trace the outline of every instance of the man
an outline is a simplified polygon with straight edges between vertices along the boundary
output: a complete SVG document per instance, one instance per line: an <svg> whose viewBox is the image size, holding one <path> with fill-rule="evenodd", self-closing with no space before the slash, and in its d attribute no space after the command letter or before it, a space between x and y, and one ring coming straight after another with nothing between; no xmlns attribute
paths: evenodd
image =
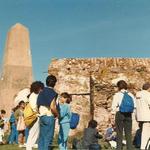
<svg viewBox="0 0 150 150"><path fill-rule="evenodd" d="M114 95L112 105L112 114L115 115L115 122L117 135L116 138L117 146L117 150L122 150L123 148L123 143L122 145L123 137L123 130L125 131L125 135L127 143L127 150L133 150L132 141L132 133L131 135L132 129L132 113L135 107L135 99L132 93L128 92L127 89L128 89L127 84L124 80L120 80L117 84L118 90L118 92ZM129 105L127 105L128 101L131 105L131 109L129 112L130 107L126 107ZM125 111L126 110L128 111Z"/></svg>
<svg viewBox="0 0 150 150"><path fill-rule="evenodd" d="M136 102L137 106L136 113L137 121L142 124L142 131L141 148L142 150L146 149L146 145L148 144L148 140L150 139L150 131L149 133L150 129L150 83L145 83L143 86L141 91L137 92L136 97Z"/></svg>
<svg viewBox="0 0 150 150"><path fill-rule="evenodd" d="M51 147L53 140L55 125L55 117L58 117L58 114L56 104L56 99L58 95L54 89L55 85L57 81L56 77L52 75L49 75L46 79L46 87L39 93L37 101L37 105L39 110L40 116L40 129L38 145L38 149L41 150L51 150Z"/></svg>

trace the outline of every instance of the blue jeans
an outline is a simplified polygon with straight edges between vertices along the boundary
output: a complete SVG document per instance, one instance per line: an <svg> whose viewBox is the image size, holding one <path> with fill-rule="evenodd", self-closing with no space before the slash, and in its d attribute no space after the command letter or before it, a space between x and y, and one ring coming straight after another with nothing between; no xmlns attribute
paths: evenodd
<svg viewBox="0 0 150 150"><path fill-rule="evenodd" d="M55 125L55 120L54 116L48 116L44 115L46 116L41 116L40 119L40 130L39 137L38 146L38 150L51 150L51 147L53 140Z"/></svg>
<svg viewBox="0 0 150 150"><path fill-rule="evenodd" d="M62 150L67 150L67 144L68 136L70 128L70 123L63 123L65 124L60 124L59 136L58 139L59 149Z"/></svg>
<svg viewBox="0 0 150 150"><path fill-rule="evenodd" d="M13 124L11 126L11 131L9 137L9 144L13 144L15 142L17 145L18 143L18 132L16 128L16 126L17 125Z"/></svg>
<svg viewBox="0 0 150 150"><path fill-rule="evenodd" d="M101 148L99 144L92 144L89 146L89 150L101 150Z"/></svg>
<svg viewBox="0 0 150 150"><path fill-rule="evenodd" d="M26 143L28 138L29 132L29 128L26 127L25 132L25 141Z"/></svg>

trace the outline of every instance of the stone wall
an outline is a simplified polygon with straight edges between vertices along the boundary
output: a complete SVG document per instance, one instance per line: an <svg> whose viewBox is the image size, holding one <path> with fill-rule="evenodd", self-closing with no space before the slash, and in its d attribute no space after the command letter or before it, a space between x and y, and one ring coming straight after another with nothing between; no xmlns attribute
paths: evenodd
<svg viewBox="0 0 150 150"><path fill-rule="evenodd" d="M129 85L129 89L135 94L137 90L141 88L143 83L150 81L150 59L146 59L122 58L102 58L80 59L75 59L53 59L49 66L48 72L57 76L58 82L56 88L59 93L64 92L68 92L73 95L72 109L77 112L81 114L81 119L80 124L78 130L80 130L87 126L88 121L92 118L96 119L100 126L100 131L104 131L108 124L110 112L111 111L110 106L111 108L112 97L116 91L116 87L115 86L117 82L122 79L127 81ZM134 127L135 129L135 124Z"/></svg>

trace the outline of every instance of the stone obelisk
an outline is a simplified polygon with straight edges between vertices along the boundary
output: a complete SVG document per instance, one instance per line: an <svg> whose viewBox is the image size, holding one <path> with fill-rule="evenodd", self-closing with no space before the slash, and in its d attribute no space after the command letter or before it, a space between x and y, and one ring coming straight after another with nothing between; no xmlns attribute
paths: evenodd
<svg viewBox="0 0 150 150"><path fill-rule="evenodd" d="M6 44L4 52L3 66L0 83L0 109L6 109L8 115L10 113L12 106L13 108L14 98L18 91L19 91L24 88L29 87L33 79L32 68L32 61L30 47L29 31L26 27L19 23L18 23L11 27L11 28L7 36Z"/></svg>

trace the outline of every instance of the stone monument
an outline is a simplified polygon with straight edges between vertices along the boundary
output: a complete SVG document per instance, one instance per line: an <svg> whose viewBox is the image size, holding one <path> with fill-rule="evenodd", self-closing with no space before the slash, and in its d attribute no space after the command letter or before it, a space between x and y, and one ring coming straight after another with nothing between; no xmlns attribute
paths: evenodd
<svg viewBox="0 0 150 150"><path fill-rule="evenodd" d="M5 109L7 112L8 116L14 103L14 98L18 91L19 91L24 88L29 87L33 79L32 68L32 63L30 45L29 32L27 28L21 24L19 23L18 23L11 27L11 28L9 32L8 33L4 52L3 67L1 72L0 87L0 109Z"/></svg>

